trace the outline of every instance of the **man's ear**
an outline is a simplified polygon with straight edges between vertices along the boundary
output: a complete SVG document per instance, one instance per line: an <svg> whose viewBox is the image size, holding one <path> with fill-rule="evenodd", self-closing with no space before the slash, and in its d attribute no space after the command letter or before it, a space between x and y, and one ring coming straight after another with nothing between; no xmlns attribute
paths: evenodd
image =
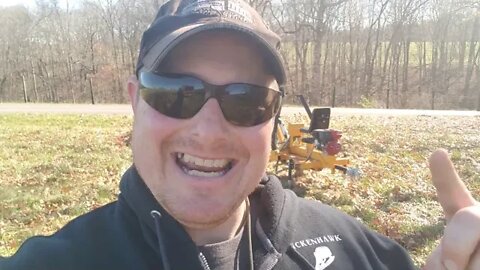
<svg viewBox="0 0 480 270"><path fill-rule="evenodd" d="M138 97L139 97L138 93L139 87L139 83L136 76L135 75L131 75L128 80L127 83L128 94L129 94L131 104L134 114L136 111L136 109L138 101Z"/></svg>

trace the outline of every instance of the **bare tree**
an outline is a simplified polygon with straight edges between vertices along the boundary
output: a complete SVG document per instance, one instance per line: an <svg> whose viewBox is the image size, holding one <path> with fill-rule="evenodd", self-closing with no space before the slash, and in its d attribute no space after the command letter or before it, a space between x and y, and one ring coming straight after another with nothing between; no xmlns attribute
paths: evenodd
<svg viewBox="0 0 480 270"><path fill-rule="evenodd" d="M478 107L480 79L479 71L480 61L480 2L473 0L361 0L357 1L337 0L248 0L263 16L272 29L281 35L283 42L281 50L288 74L287 93L303 93L315 104L333 104L341 106L374 106L408 108L453 108L474 109ZM0 8L0 101L49 102L125 102L127 98L123 86L126 77L134 72L140 39L143 31L153 19L158 7L167 0L84 0L76 6L60 6L57 0L36 0L36 8L29 10L20 6Z"/></svg>

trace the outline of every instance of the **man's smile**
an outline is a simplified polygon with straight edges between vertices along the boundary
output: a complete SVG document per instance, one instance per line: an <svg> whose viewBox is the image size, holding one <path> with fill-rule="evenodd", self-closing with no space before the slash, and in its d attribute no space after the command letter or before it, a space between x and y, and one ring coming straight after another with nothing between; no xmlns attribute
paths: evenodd
<svg viewBox="0 0 480 270"><path fill-rule="evenodd" d="M176 159L176 163L182 170L182 171L188 175L193 176L205 178L214 177L220 177L225 175L233 166L235 160L223 158L215 159L207 159L195 156L190 154L179 152L175 154Z"/></svg>

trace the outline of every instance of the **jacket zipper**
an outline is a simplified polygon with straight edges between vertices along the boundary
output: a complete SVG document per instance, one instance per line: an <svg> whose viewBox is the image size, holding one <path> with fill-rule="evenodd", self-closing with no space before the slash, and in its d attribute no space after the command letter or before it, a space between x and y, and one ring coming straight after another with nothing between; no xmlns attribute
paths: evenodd
<svg viewBox="0 0 480 270"><path fill-rule="evenodd" d="M199 260L204 270L210 270L210 268L207 261L205 256L200 252L198 255Z"/></svg>

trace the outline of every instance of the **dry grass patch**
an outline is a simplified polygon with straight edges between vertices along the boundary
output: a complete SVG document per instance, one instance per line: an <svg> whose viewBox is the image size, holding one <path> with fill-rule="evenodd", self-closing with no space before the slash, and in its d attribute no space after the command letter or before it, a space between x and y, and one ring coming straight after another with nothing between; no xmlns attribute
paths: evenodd
<svg viewBox="0 0 480 270"><path fill-rule="evenodd" d="M416 117L345 116L332 119L332 127L343 131L343 153L351 159L353 166L362 170L363 174L360 179L353 181L338 174L333 175L327 172L308 172L297 180L295 191L302 196L331 204L354 216L372 228L398 241L410 251L417 264L421 265L442 233L444 223L440 207L436 201L435 189L431 186L426 159L433 150L441 147L449 150L460 174L472 191L476 198L480 200L480 117L443 117L421 116ZM50 234L75 217L115 199L118 192L118 183L121 175L131 162L131 154L128 144L132 119L124 116L18 115L0 115L0 213L0 255L11 255L27 237L38 234ZM291 115L285 120L293 122L308 122L304 115ZM268 169L273 172L273 163Z"/></svg>

